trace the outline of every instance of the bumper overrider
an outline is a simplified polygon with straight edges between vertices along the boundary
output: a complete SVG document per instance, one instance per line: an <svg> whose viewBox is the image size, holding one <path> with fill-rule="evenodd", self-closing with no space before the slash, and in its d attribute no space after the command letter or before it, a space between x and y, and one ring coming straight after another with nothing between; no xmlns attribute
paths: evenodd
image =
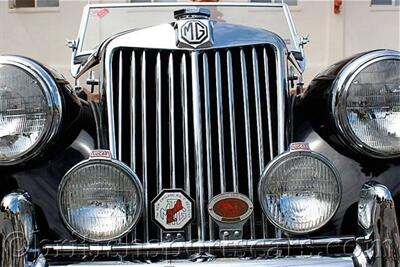
<svg viewBox="0 0 400 267"><path fill-rule="evenodd" d="M188 266L201 262L206 265L225 267L234 265L249 266L400 266L400 238L393 198L390 192L384 185L373 182L369 182L364 185L361 191L358 209L358 220L360 236L343 236L326 238L298 239L272 239L217 241L199 242L201 241L183 242L132 244L114 244L106 245L84 244L48 244L40 246L35 245L35 223L34 208L26 192L15 192L4 197L1 203L0 226L1 254L1 266L53 266L132 266L147 265L149 261L141 261L135 260L145 257L160 255L169 262L163 261L153 262L153 266ZM90 261L80 262L85 258L112 258L112 261ZM182 253L190 255L187 260L175 259ZM62 262L71 262L72 258L81 260L73 264L62 264ZM129 257L130 261L115 261L118 257L122 258ZM215 257L216 253L223 257ZM251 254L253 257L244 257Z"/></svg>

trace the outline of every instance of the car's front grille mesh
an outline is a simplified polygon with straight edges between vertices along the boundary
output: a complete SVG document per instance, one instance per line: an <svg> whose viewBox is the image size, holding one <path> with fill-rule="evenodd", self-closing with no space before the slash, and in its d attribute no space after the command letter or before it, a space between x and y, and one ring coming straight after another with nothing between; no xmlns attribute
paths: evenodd
<svg viewBox="0 0 400 267"><path fill-rule="evenodd" d="M181 51L121 48L114 53L112 70L113 100L115 121L111 122L115 127L117 157L131 166L143 183L146 206L140 223L137 228L136 238L144 242L160 238L161 232L151 220L151 202L163 188L182 188L196 201L196 219L186 231L187 239L210 240L218 238L218 230L209 217L206 209L209 199L222 192L242 192L255 202L255 213L244 229L244 239L262 238L267 235L266 224L258 204L257 191L258 180L265 166L273 156L277 155L278 148L276 56L270 45L257 45L214 50Z"/></svg>

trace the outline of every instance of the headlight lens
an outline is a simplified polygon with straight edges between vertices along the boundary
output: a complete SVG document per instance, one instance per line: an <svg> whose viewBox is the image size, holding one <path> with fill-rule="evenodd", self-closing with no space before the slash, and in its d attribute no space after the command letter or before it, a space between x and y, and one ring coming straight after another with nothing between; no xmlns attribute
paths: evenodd
<svg viewBox="0 0 400 267"><path fill-rule="evenodd" d="M346 141L350 142L350 145L357 150L372 156L386 158L400 156L400 53L392 53L379 51L368 54L349 65L339 76L336 83L333 100L334 113L336 122L340 132Z"/></svg>
<svg viewBox="0 0 400 267"><path fill-rule="evenodd" d="M49 75L37 64L25 58L15 57L0 57L0 165L4 165L15 164L34 156L50 139L58 129L61 115L61 101L57 86Z"/></svg>
<svg viewBox="0 0 400 267"><path fill-rule="evenodd" d="M69 229L78 236L86 240L93 241L107 241L118 238L129 232L136 224L140 216L143 203L142 195L143 191L140 182L136 176L126 165L121 162L113 160L90 159L79 164L71 169L64 177L60 185L58 199L60 212L63 219Z"/></svg>
<svg viewBox="0 0 400 267"><path fill-rule="evenodd" d="M307 233L318 229L327 223L335 213L339 205L341 197L341 186L338 175L334 168L325 157L319 154L309 151L291 151L283 154L272 161L268 165L260 180L259 189L259 199L264 212L271 222L278 227L287 232L297 234Z"/></svg>

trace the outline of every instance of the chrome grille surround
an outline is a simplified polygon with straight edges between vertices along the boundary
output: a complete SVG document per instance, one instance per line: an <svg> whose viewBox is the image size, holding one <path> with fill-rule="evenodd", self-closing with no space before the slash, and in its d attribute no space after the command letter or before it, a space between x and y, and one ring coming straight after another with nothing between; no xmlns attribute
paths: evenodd
<svg viewBox="0 0 400 267"><path fill-rule="evenodd" d="M186 230L186 239L203 241L216 239L214 226L206 211L207 201L220 192L233 191L245 193L258 205L258 201L254 195L254 189L265 166L271 158L284 151L287 143L286 104L287 100L286 67L287 51L283 41L276 35L267 31L232 25L216 23L214 27L214 42L212 47L205 49L184 49L176 47L173 25L166 24L131 32L116 38L108 44L104 57L104 76L102 80L102 98L107 121L108 146L113 156L128 163L141 179L145 193L145 207L142 220L142 235L133 236L142 242L163 238L162 232L157 230L157 236L150 235L149 231L155 229L150 220L150 202L155 196L152 187L158 192L163 188L183 187L196 201L197 220L193 234L190 228ZM248 226L249 232L244 238L251 239L268 237L264 216L260 213L252 217ZM247 191L240 189L239 171L244 165L248 174ZM239 143L239 148L245 151L239 155L245 155L246 164L238 163L238 138L244 137L243 145ZM237 129L235 122L242 111L236 105L243 109L244 128ZM257 224L262 219L262 231L256 232ZM178 166L177 156L183 160L183 166ZM219 150L212 152L213 144L217 144ZM255 105L249 105L249 94ZM179 153L176 145L178 137L180 145ZM272 71L275 78L269 81ZM239 137L236 131L243 132ZM270 149L265 152L268 143ZM254 112L248 112L252 107ZM166 157L168 162L163 162Z"/></svg>

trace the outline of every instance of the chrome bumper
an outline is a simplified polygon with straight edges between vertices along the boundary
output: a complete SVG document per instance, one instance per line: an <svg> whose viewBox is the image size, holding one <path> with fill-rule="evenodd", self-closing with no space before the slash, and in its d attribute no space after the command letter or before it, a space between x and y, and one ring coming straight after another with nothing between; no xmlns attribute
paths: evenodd
<svg viewBox="0 0 400 267"><path fill-rule="evenodd" d="M355 266L351 257L336 257L338 258L330 257L291 257L285 258L263 260L242 260L222 259L214 260L210 262L202 262L201 267L277 267L288 266L292 267L307 266L313 266L342 267ZM127 267L131 266L136 267L145 267L150 265L147 263L141 263L107 262L91 262L87 263L82 263L67 265L56 265L59 267L119 267ZM164 262L152 263L151 267L194 267L199 265L199 263L184 261L162 261Z"/></svg>
<svg viewBox="0 0 400 267"><path fill-rule="evenodd" d="M200 242L177 242L157 244L109 245L46 245L41 248L41 255L33 261L28 261L28 253L34 232L34 209L26 193L13 193L6 196L1 203L0 210L0 228L1 246L1 266L23 267L28 266L32 267L53 266L45 260L48 256L54 259L60 256L94 256L127 255L140 256L152 254L175 255L182 253L194 255L191 260L180 260L152 263L154 267L174 266L179 267L191 267L199 261L211 267L229 267L240 264L241 267L274 266L400 266L400 238L393 198L387 188L380 184L371 182L364 185L361 194L358 210L358 220L360 229L363 234L359 237L342 237L311 239L277 239ZM266 259L265 256L268 251L305 249L323 249L325 254L333 257L281 257ZM255 259L212 258L212 252L224 253L243 252L263 252L262 257ZM148 263L130 262L91 262L68 265L56 265L60 266L133 266L148 265ZM342 249L341 257L335 257L338 247ZM351 253L346 252L350 246L352 249ZM330 252L335 250L335 254Z"/></svg>

